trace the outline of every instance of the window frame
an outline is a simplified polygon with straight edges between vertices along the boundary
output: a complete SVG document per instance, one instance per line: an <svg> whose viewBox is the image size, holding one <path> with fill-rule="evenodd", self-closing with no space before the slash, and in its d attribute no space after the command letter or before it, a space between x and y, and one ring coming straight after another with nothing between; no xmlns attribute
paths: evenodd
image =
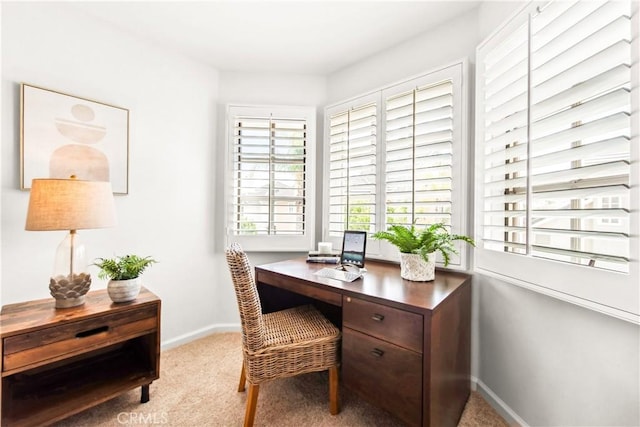
<svg viewBox="0 0 640 427"><path fill-rule="evenodd" d="M290 252L307 251L313 249L315 238L315 221L316 199L315 195L316 169L316 108L307 106L254 105L238 104L226 104L225 170L224 193L225 213L224 217L225 231L225 242L227 246L232 242L239 242L246 252ZM235 196L233 192L234 184L233 168L234 164L234 134L235 120L237 116L270 117L305 120L307 125L305 176L304 188L305 194L305 230L303 235L294 236L288 235L238 235L232 234L233 208L234 204L232 200Z"/></svg>
<svg viewBox="0 0 640 427"><path fill-rule="evenodd" d="M484 139L484 119L482 61L487 50L507 37L517 28L528 21L529 14L548 2L530 2L499 27L478 46L476 52L475 139L477 146L475 156L475 237L477 245L474 251L474 271L547 295L636 324L640 323L640 273L639 209L640 205L640 185L639 106L638 34L639 22L637 2L632 2L631 29L634 37L631 46L632 57L631 80L631 129L630 202L630 253L629 274L593 268L541 258L535 258L525 255L494 251L482 248L484 178L483 151L479 145Z"/></svg>
<svg viewBox="0 0 640 427"><path fill-rule="evenodd" d="M453 233L469 235L470 217L468 202L472 194L469 183L469 170L471 166L469 151L469 124L468 62L465 58L379 88L365 94L332 104L325 108L324 121L323 170L323 200L329 200L330 140L330 117L342 111L364 105L372 102L376 102L377 130L377 175L376 184L378 191L376 202L376 231L386 229L386 201L384 168L386 162L385 147L386 123L385 114L386 106L385 101L387 97L443 80L451 79L454 86L454 103L458 102L454 119L454 134L452 145L454 153L452 163L452 207L451 220ZM398 249L387 242L369 239L367 243L367 258L396 262L400 261ZM454 255L447 269L468 271L470 267L470 245L455 243L460 255ZM328 228L329 207L326 203L323 207L322 239L333 243L334 247L341 245L341 237L331 236ZM437 260L439 269L444 266L439 254Z"/></svg>

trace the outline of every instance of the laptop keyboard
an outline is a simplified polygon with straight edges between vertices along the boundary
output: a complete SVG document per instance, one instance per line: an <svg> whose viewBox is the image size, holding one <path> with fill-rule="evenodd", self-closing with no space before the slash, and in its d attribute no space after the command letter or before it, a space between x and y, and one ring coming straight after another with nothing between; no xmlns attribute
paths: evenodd
<svg viewBox="0 0 640 427"><path fill-rule="evenodd" d="M361 277L360 273L349 272L347 271L338 270L334 268L324 268L313 274L323 277L335 279L347 282L351 282Z"/></svg>

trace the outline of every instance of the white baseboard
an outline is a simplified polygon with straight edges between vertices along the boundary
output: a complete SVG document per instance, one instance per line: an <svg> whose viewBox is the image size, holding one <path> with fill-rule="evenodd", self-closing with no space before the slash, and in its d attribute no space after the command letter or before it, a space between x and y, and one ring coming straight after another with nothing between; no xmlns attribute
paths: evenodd
<svg viewBox="0 0 640 427"><path fill-rule="evenodd" d="M485 384L477 378L472 376L471 378L472 384L472 388L480 393L485 400L499 413L510 426L530 427L527 423L501 399Z"/></svg>
<svg viewBox="0 0 640 427"><path fill-rule="evenodd" d="M214 324L186 334L161 342L161 350L167 350L192 341L215 333L226 332L240 332L241 328L239 323L237 324Z"/></svg>

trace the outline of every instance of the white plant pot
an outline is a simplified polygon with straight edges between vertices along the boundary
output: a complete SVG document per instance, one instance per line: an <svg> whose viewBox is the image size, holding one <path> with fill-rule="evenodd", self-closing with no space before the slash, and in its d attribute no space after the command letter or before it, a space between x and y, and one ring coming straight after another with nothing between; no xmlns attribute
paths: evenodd
<svg viewBox="0 0 640 427"><path fill-rule="evenodd" d="M435 277L435 269L436 253L434 252L428 255L428 262L423 259L420 254L412 254L402 253L400 254L401 262L401 278L412 281L432 281Z"/></svg>
<svg viewBox="0 0 640 427"><path fill-rule="evenodd" d="M138 278L126 280L111 280L108 282L107 289L109 295L113 302L119 303L131 301L137 298L138 294L139 294L142 282L140 276Z"/></svg>

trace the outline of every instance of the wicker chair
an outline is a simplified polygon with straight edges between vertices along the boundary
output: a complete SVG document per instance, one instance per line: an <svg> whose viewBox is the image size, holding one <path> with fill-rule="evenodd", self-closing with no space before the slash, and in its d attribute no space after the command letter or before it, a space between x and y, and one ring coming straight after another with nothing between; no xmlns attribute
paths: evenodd
<svg viewBox="0 0 640 427"><path fill-rule="evenodd" d="M311 304L266 314L262 314L260 301L248 258L238 243L232 243L226 251L227 262L230 270L235 290L241 318L243 349L243 363L238 391L245 391L245 382L249 381L249 388L244 425L253 426L259 389L259 384L273 379L288 377L310 372L329 370L329 382L330 412L333 416L339 412L338 391L338 374L340 331L317 310Z"/></svg>

